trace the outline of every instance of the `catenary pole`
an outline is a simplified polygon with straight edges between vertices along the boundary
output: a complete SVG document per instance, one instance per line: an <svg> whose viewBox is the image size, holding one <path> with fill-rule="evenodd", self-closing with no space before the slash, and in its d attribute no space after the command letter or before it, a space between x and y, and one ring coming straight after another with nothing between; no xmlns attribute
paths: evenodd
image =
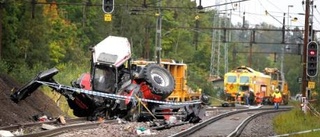
<svg viewBox="0 0 320 137"><path fill-rule="evenodd" d="M306 53L307 45L309 41L309 37L308 39L309 33L309 22L310 6L310 0L306 0L305 7L305 25L304 38L303 55L303 60L302 67L303 65L302 87L301 92L302 90L302 96L305 97L306 97L307 80L306 69Z"/></svg>

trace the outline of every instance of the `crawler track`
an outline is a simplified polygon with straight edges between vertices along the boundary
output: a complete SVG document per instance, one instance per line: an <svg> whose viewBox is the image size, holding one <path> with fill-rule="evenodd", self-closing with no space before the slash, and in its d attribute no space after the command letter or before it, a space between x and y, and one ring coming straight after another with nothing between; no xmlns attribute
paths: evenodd
<svg viewBox="0 0 320 137"><path fill-rule="evenodd" d="M265 114L281 112L290 110L292 108L290 107L284 107L278 110L275 110L272 108L246 109L226 112L220 114L200 123L193 126L185 130L172 135L169 137L173 137L200 136L228 136L232 137L236 136L240 136L243 130L248 124L251 120L257 117Z"/></svg>

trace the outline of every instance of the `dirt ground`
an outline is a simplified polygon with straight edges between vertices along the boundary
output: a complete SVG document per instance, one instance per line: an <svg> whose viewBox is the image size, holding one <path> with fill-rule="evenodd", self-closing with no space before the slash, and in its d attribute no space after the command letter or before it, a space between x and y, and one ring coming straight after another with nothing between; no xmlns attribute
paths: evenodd
<svg viewBox="0 0 320 137"><path fill-rule="evenodd" d="M10 98L11 93L13 88L17 89L24 85L23 84L19 84L13 79L6 75L0 74L0 126L4 126L15 125L20 123L33 122L34 120L32 116L45 114L46 115L55 118L62 114L64 114L63 113L57 105L56 106L53 100L52 100L47 96L39 90L38 90L34 92L28 97L24 100L23 100L18 103L13 102Z"/></svg>

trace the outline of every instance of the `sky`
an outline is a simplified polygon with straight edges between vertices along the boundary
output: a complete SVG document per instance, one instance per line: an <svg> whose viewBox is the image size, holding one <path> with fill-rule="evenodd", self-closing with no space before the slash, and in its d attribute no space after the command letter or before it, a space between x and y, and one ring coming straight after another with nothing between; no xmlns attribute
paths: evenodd
<svg viewBox="0 0 320 137"><path fill-rule="evenodd" d="M264 22L271 24L278 27L282 27L283 18L285 13L286 13L285 17L285 21L288 26L286 26L292 28L296 26L302 29L304 29L305 20L305 16L300 14L305 14L305 8L306 4L302 5L302 1L307 1L305 0L247 0L249 1L244 1L237 4L229 4L217 7L213 7L222 12L226 12L226 9L230 13L232 10L231 19L233 24L239 22L242 24L243 17L243 12L245 12L245 19L250 22L250 26ZM320 30L320 0L313 0L313 4L315 8L313 10L313 29ZM241 1L242 0L202 0L201 2L203 7L212 6L219 4ZM294 18L297 18L297 21L290 21ZM265 13L266 9L269 13L267 16ZM199 4L199 0L196 0L198 4ZM289 20L288 19L289 14ZM289 21L289 24L287 22Z"/></svg>

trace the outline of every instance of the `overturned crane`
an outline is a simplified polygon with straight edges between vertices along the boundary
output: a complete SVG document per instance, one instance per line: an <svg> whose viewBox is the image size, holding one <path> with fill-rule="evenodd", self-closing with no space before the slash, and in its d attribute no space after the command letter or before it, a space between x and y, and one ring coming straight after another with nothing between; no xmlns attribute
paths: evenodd
<svg viewBox="0 0 320 137"><path fill-rule="evenodd" d="M180 115L183 121L188 121L194 123L199 122L204 113L204 104L207 100L202 99L183 102L167 102L167 98L175 88L174 79L170 72L157 64L152 63L142 67L131 63L131 47L127 38L115 36L109 36L92 48L91 68L90 73L83 73L80 78L72 82L71 86L61 85L52 78L59 72L55 67L39 73L35 78L12 94L11 99L17 103L24 99L42 85L48 86L66 97L67 101L75 116L82 117L88 117L89 120L95 120L100 117L108 119L113 118L122 118L127 120L136 121L160 119L168 120L170 116Z"/></svg>

